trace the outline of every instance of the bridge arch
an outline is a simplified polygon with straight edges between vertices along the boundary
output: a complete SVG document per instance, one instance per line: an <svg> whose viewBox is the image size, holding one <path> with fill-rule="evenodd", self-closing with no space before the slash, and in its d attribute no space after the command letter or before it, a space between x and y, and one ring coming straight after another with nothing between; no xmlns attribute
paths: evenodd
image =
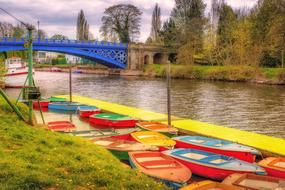
<svg viewBox="0 0 285 190"><path fill-rule="evenodd" d="M125 69L127 66L127 59L128 55L127 51L128 47L126 44L106 43L100 42L89 42L69 41L63 40L65 41L52 41L46 40L44 41L35 41L33 44L33 50L38 51L54 52L67 54L76 56L91 60L98 63L102 64L110 68L116 68ZM11 51L22 51L26 50L24 47L24 39L18 41L14 39L0 39L0 52Z"/></svg>

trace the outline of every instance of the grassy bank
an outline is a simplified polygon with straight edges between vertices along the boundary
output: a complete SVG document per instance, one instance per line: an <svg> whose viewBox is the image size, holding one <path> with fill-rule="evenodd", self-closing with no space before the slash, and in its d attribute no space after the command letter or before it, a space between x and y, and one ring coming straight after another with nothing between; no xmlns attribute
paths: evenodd
<svg viewBox="0 0 285 190"><path fill-rule="evenodd" d="M33 128L20 121L0 97L0 189L9 189L13 190L20 189L40 189L59 190L64 189L68 190L111 189L167 189L166 187L150 178L127 167L125 167L106 150L93 144L86 140L77 137L73 137L52 132L39 128ZM25 105L20 108L26 110Z"/></svg>
<svg viewBox="0 0 285 190"><path fill-rule="evenodd" d="M178 78L208 80L231 81L238 82L253 82L271 84L285 84L285 69L277 68L260 68L244 66L209 66L187 65L171 65L171 74L173 78ZM144 70L146 75L160 77L165 77L167 69L166 65L160 65L154 64L146 66Z"/></svg>

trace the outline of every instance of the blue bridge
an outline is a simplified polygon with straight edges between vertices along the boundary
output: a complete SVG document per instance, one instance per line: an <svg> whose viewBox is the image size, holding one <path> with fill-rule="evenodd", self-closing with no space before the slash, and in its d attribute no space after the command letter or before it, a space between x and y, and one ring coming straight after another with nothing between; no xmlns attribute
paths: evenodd
<svg viewBox="0 0 285 190"><path fill-rule="evenodd" d="M123 69L127 68L128 54L128 44L118 43L103 42L93 41L87 41L65 40L51 40L47 39L43 40L37 39L33 41L33 50L38 51L42 51L55 52L73 55L76 56L91 60L98 63L102 64L110 68L116 68ZM18 40L14 38L0 38L0 52L15 51L19 51L28 50L24 46L26 39L23 38Z"/></svg>

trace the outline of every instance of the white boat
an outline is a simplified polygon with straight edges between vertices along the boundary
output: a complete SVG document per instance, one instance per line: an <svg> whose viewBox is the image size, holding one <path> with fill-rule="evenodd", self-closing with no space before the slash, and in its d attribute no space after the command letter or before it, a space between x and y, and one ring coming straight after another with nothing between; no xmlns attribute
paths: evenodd
<svg viewBox="0 0 285 190"><path fill-rule="evenodd" d="M7 73L5 75L5 82L6 86L11 87L19 87L23 86L25 81L27 77L28 71L28 67L26 62L23 62L21 58L15 57L11 57L13 58L6 59L5 62L5 68L7 69Z"/></svg>

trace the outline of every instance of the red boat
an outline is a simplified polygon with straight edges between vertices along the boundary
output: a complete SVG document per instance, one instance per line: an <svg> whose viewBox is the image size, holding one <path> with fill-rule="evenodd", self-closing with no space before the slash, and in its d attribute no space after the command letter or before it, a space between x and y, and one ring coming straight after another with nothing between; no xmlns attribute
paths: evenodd
<svg viewBox="0 0 285 190"><path fill-rule="evenodd" d="M48 108L49 102L50 101L40 100L42 101L37 102L39 101L33 101L33 107L36 108L41 108L39 107L44 108Z"/></svg>
<svg viewBox="0 0 285 190"><path fill-rule="evenodd" d="M261 155L261 153L257 150L251 147L246 146L228 141L217 139L207 137L197 136L178 136L178 137L171 138L176 141L176 143L175 147L178 148L190 148L211 152L218 154L234 157L238 159L252 163L255 162L256 155Z"/></svg>
<svg viewBox="0 0 285 190"><path fill-rule="evenodd" d="M80 116L81 117L85 118L89 118L91 115L98 114L102 111L101 110L94 106L79 106L78 108L78 112Z"/></svg>
<svg viewBox="0 0 285 190"><path fill-rule="evenodd" d="M53 131L62 132L66 132L74 130L76 127L75 125L68 121L57 121L53 122L49 122L48 125L48 129L49 129Z"/></svg>
<svg viewBox="0 0 285 190"><path fill-rule="evenodd" d="M215 180L222 180L232 174L237 173L242 173L240 174L249 173L261 175L267 175L264 169L254 164L243 161L230 157L213 153L203 151L194 149L184 149L180 148L176 149L164 151L162 153L172 157L183 164L191 170L193 174L194 174Z"/></svg>
<svg viewBox="0 0 285 190"><path fill-rule="evenodd" d="M126 128L131 128L135 127L137 120L131 118L127 116L117 114L107 113L102 113L100 114L96 114L89 117L89 121L92 126L100 128L106 128L106 127L119 129Z"/></svg>
<svg viewBox="0 0 285 190"><path fill-rule="evenodd" d="M264 168L267 172L269 176L277 177L285 179L285 159L284 157L282 158L269 157L259 162L258 165Z"/></svg>

